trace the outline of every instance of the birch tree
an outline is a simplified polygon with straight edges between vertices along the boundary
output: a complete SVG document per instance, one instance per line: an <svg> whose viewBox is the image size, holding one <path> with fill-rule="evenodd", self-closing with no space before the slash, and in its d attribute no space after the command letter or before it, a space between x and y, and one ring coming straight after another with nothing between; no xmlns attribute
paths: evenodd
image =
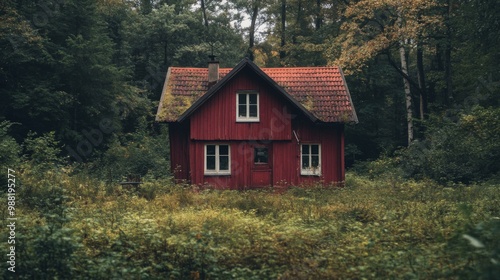
<svg viewBox="0 0 500 280"><path fill-rule="evenodd" d="M443 21L442 16L434 12L438 4L437 0L418 0L412 1L390 0L362 0L348 6L345 13L346 21L341 25L342 32L336 39L330 51L336 58L330 62L342 66L347 74L357 72L363 69L370 60L379 55L385 55L391 64L403 78L406 104L408 135L408 146L413 140L413 132L412 87L418 89L420 95L425 90L419 82L412 78L408 70L408 63L407 59L411 53L409 50L415 49L418 43L422 43L423 38L428 38L429 34L437 32L442 27ZM399 63L392 57L395 52L399 52Z"/></svg>

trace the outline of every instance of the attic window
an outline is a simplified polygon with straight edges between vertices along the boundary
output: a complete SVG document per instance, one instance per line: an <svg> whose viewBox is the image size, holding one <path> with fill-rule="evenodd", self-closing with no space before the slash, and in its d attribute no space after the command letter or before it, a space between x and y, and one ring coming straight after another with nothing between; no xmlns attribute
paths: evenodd
<svg viewBox="0 0 500 280"><path fill-rule="evenodd" d="M239 122L259 122L259 94L255 91L239 91L237 94L236 106L236 110L237 114L236 119Z"/></svg>

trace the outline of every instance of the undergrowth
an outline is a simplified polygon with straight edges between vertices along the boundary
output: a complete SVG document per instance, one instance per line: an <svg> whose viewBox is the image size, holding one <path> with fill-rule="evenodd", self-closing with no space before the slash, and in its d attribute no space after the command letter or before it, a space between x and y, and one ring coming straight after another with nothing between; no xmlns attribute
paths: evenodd
<svg viewBox="0 0 500 280"><path fill-rule="evenodd" d="M147 181L137 190L126 189L118 184L98 181L82 175L75 175L69 167L37 176L28 169L22 171L18 178L22 183L18 194L17 263L16 276L20 279L322 279L445 279L453 278L473 279L494 279L500 272L500 194L498 185L488 183L465 185L441 185L432 181L404 181L397 178L369 178L349 173L344 188L294 188L278 193L271 189L254 191L231 191L201 190L188 185L175 185L168 179ZM7 240L7 228L3 226L0 232L3 240ZM2 242L2 251L7 251L7 243ZM4 278L11 276L5 269ZM2 218L8 214L2 209Z"/></svg>

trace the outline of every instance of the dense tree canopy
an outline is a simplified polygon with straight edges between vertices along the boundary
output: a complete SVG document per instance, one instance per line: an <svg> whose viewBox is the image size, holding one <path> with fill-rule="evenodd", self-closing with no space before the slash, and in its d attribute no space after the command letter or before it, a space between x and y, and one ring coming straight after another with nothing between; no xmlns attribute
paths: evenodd
<svg viewBox="0 0 500 280"><path fill-rule="evenodd" d="M420 279L497 279L500 274L500 67L500 7L497 0L63 0L0 0L0 168L3 172L2 217L9 222L0 228L4 241L0 247L9 266L1 273L4 279ZM153 121L169 66L206 67L210 55L216 55L222 67L233 67L246 56L262 67L342 65L359 121L358 125L345 125L345 159L348 170L343 188L308 185L241 191L211 190L210 186L175 180L170 172L168 126Z"/></svg>

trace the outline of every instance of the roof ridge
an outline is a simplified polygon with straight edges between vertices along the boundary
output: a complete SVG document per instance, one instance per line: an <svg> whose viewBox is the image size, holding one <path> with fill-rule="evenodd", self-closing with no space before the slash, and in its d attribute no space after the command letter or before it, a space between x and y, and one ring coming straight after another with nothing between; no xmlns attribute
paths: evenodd
<svg viewBox="0 0 500 280"><path fill-rule="evenodd" d="M295 69L299 68L310 69L316 69L333 68L339 68L339 66L291 66L287 67L263 67L260 69Z"/></svg>
<svg viewBox="0 0 500 280"><path fill-rule="evenodd" d="M340 66L292 66L290 67L258 67L261 69L278 69L276 70L283 69L326 69L335 68L339 70ZM200 70L209 69L206 67L196 67L178 66L169 66L169 68L182 69L193 69ZM226 67L222 67L218 69L232 69L234 68Z"/></svg>
<svg viewBox="0 0 500 280"><path fill-rule="evenodd" d="M209 87L206 77L209 67L191 67L173 66L169 67L157 114L157 120L170 121L181 121L196 110L206 100L217 91L245 67L249 67L262 78L291 101L294 106L305 113L314 121L318 120L324 122L357 122L357 117L347 85L341 67L336 65L316 66L272 67L260 68L247 59L243 59L235 68L220 68L220 80L213 87Z"/></svg>

